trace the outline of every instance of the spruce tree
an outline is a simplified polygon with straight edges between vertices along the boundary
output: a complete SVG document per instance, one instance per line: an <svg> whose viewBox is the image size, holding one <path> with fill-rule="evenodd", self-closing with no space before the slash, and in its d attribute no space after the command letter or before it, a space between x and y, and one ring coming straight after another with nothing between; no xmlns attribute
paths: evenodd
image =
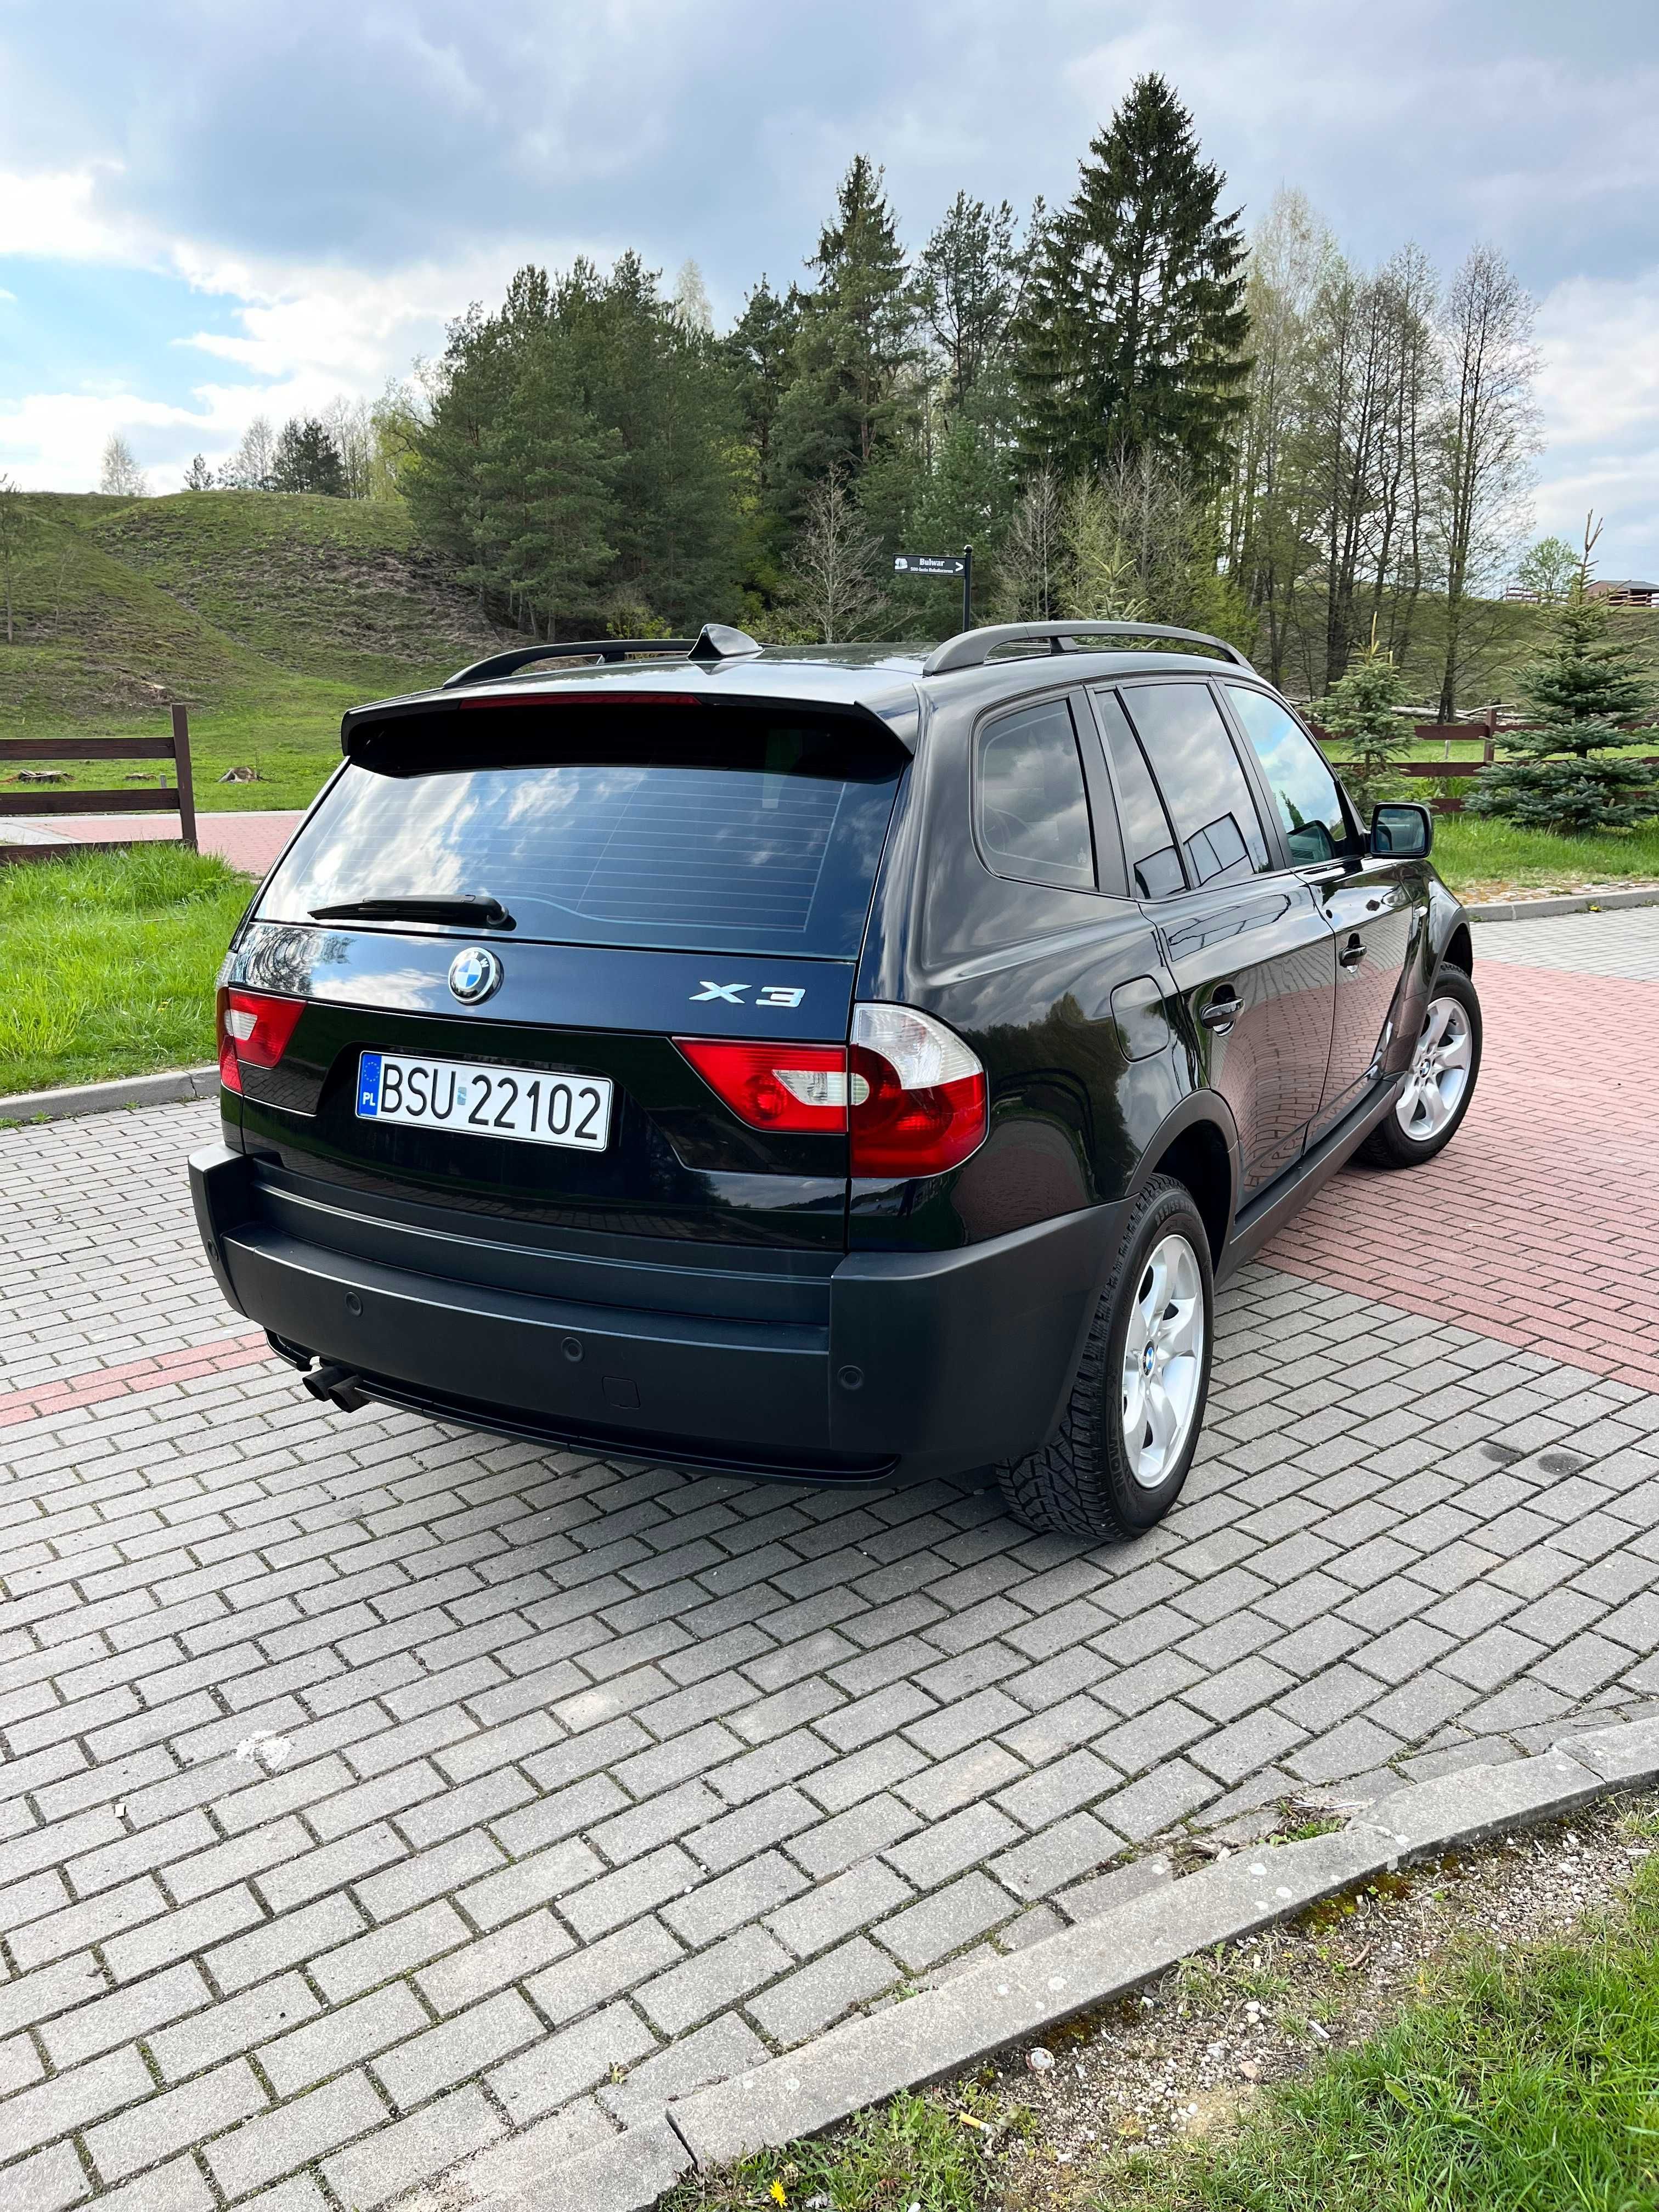
<svg viewBox="0 0 1659 2212"><path fill-rule="evenodd" d="M1021 441L1029 459L1077 474L1146 446L1180 453L1200 478L1212 482L1224 471L1237 422L1247 403L1244 245L1237 212L1218 212L1224 173L1201 159L1190 115L1160 75L1139 78L1082 166L1078 191L1042 238L1017 330L1024 414Z"/></svg>
<svg viewBox="0 0 1659 2212"><path fill-rule="evenodd" d="M795 377L778 412L784 508L797 516L833 471L850 487L874 459L911 424L919 406L910 374L921 356L916 336L917 295L883 186L883 171L861 155L855 157L839 188L836 218L824 228L811 262L819 277L816 289L801 296Z"/></svg>
<svg viewBox="0 0 1659 2212"><path fill-rule="evenodd" d="M1316 720L1347 744L1348 757L1343 766L1343 781L1364 815L1389 793L1397 763L1409 755L1415 735L1411 723L1395 711L1404 702L1407 685L1390 653L1379 649L1374 636L1368 648L1352 660L1345 674L1312 711Z"/></svg>
<svg viewBox="0 0 1659 2212"><path fill-rule="evenodd" d="M1577 580L1553 620L1552 648L1527 671L1522 687L1536 726L1510 733L1507 742L1518 757L1498 763L1482 775L1468 810L1569 836L1626 829L1659 811L1659 781L1651 764L1611 750L1630 744L1628 726L1651 710L1655 687L1637 672L1633 647L1611 640L1609 608L1589 589L1588 548Z"/></svg>

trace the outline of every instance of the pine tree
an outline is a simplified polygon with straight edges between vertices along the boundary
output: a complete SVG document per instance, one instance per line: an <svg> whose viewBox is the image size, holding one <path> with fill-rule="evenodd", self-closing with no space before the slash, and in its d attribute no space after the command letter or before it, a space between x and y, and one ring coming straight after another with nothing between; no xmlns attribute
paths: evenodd
<svg viewBox="0 0 1659 2212"><path fill-rule="evenodd" d="M1077 194L1042 236L1017 330L1025 416L1021 441L1029 459L1075 475L1145 446L1179 453L1203 480L1214 481L1224 468L1237 421L1247 404L1244 246L1237 214L1217 212L1224 175L1201 159L1190 117L1161 76L1140 77L1083 165Z"/></svg>
<svg viewBox="0 0 1659 2212"><path fill-rule="evenodd" d="M182 489L190 491L201 491L211 489L214 485L214 474L203 454L198 453L192 459L184 476Z"/></svg>
<svg viewBox="0 0 1659 2212"><path fill-rule="evenodd" d="M315 494L344 498L347 489L345 474L339 451L321 422L313 417L289 419L277 438L270 475L270 489L280 492Z"/></svg>
<svg viewBox="0 0 1659 2212"><path fill-rule="evenodd" d="M818 272L818 287L800 298L800 328L796 349L796 375L780 409L778 423L785 509L798 515L830 473L838 471L851 483L915 420L919 400L909 377L921 356L916 335L917 296L883 186L884 172L861 154L854 158L838 191L837 218L823 229L811 265Z"/></svg>
<svg viewBox="0 0 1659 2212"><path fill-rule="evenodd" d="M1627 726L1650 711L1655 687L1637 672L1634 647L1610 639L1610 610L1590 587L1590 556L1597 532L1588 529L1578 576L1553 620L1552 648L1527 671L1522 689L1537 726L1512 732L1508 741L1518 757L1498 763L1481 775L1468 811L1573 836L1629 828L1659 811L1659 778L1651 764L1611 750L1629 744Z"/></svg>
<svg viewBox="0 0 1659 2212"><path fill-rule="evenodd" d="M793 351L799 319L799 294L780 300L764 274L745 298L744 311L722 343L733 380L745 438L756 455L757 488L763 504L770 501L777 488L775 430L779 409L793 374Z"/></svg>
<svg viewBox="0 0 1659 2212"><path fill-rule="evenodd" d="M1374 636L1366 650L1351 662L1345 674L1312 711L1316 720L1346 744L1349 756L1343 769L1343 782L1364 815L1389 793L1395 764L1410 753L1414 734L1412 725L1395 711L1405 699L1405 679L1389 653L1379 649Z"/></svg>
<svg viewBox="0 0 1659 2212"><path fill-rule="evenodd" d="M1015 302L1018 283L1018 258L1013 245L1014 211L1006 200L994 209L960 191L919 257L918 294L921 313L945 364L948 405L953 416L963 412L999 355Z"/></svg>

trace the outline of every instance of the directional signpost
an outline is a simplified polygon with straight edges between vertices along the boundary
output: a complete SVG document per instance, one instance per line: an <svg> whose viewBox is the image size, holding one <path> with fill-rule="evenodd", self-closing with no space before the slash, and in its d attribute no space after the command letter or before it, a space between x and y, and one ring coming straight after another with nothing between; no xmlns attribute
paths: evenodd
<svg viewBox="0 0 1659 2212"><path fill-rule="evenodd" d="M969 544L957 556L897 555L894 559L895 574L929 579L961 577L963 599L962 627L964 631L971 628L973 550Z"/></svg>

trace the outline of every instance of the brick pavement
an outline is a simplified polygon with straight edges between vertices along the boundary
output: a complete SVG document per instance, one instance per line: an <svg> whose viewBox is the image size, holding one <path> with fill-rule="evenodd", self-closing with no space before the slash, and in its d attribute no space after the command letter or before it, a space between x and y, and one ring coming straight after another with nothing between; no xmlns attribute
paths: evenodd
<svg viewBox="0 0 1659 2212"><path fill-rule="evenodd" d="M303 815L298 811L249 810L198 814L198 846L202 851L219 854L235 867L259 879L267 873ZM176 817L164 816L49 817L30 825L43 837L60 837L66 842L118 842L176 840L179 833Z"/></svg>
<svg viewBox="0 0 1659 2212"><path fill-rule="evenodd" d="M29 1414L0 1433L0 2206L45 2212L126 2182L122 2206L373 2206L456 2159L532 2128L550 2160L988 1948L1018 1946L1100 1908L1103 1868L1174 1824L1237 1820L1293 1791L1364 1797L1389 1769L1414 1776L1542 1744L1586 1711L1628 1716L1659 1702L1659 1395L1409 1306L1391 1266L1383 1297L1294 1273L1294 1237L1228 1290L1205 1452L1177 1513L1135 1546L1093 1552L1013 1527L989 1493L943 1485L894 1498L775 1490L467 1437L394 1412L325 1412L272 1364L219 1365L244 1349L197 1255L178 1162L215 1121L200 1104L0 1134L0 1206L8 1207L0 1385ZM1358 1235L1403 1211L1427 1234L1445 1200L1434 1175L1341 1177L1331 1188ZM1445 1157L1506 1151L1511 1177L1537 1179L1540 1151L1509 1117L1495 1024L1487 1116ZM1462 1227L1459 1263L1484 1258L1479 1212Z"/></svg>

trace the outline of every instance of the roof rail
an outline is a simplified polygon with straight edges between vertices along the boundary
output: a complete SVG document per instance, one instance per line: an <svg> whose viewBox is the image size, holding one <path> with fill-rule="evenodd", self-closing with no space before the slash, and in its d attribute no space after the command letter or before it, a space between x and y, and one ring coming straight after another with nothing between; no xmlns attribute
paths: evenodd
<svg viewBox="0 0 1659 2212"><path fill-rule="evenodd" d="M981 665L1003 645L1047 641L1052 653L1063 653L1068 641L1134 637L1166 639L1206 646L1239 666L1250 669L1251 663L1239 649L1220 638L1187 629L1156 623L1121 621L1079 621L1069 623L1020 623L987 626L960 633L939 645L924 661L922 673L929 676Z"/></svg>
<svg viewBox="0 0 1659 2212"><path fill-rule="evenodd" d="M761 652L761 646L744 633L723 624L706 624L696 639L603 639L551 642L511 649L483 659L449 676L441 688L456 688L504 678L538 661L562 659L596 659L611 665L635 657L688 658L698 661L717 660Z"/></svg>

